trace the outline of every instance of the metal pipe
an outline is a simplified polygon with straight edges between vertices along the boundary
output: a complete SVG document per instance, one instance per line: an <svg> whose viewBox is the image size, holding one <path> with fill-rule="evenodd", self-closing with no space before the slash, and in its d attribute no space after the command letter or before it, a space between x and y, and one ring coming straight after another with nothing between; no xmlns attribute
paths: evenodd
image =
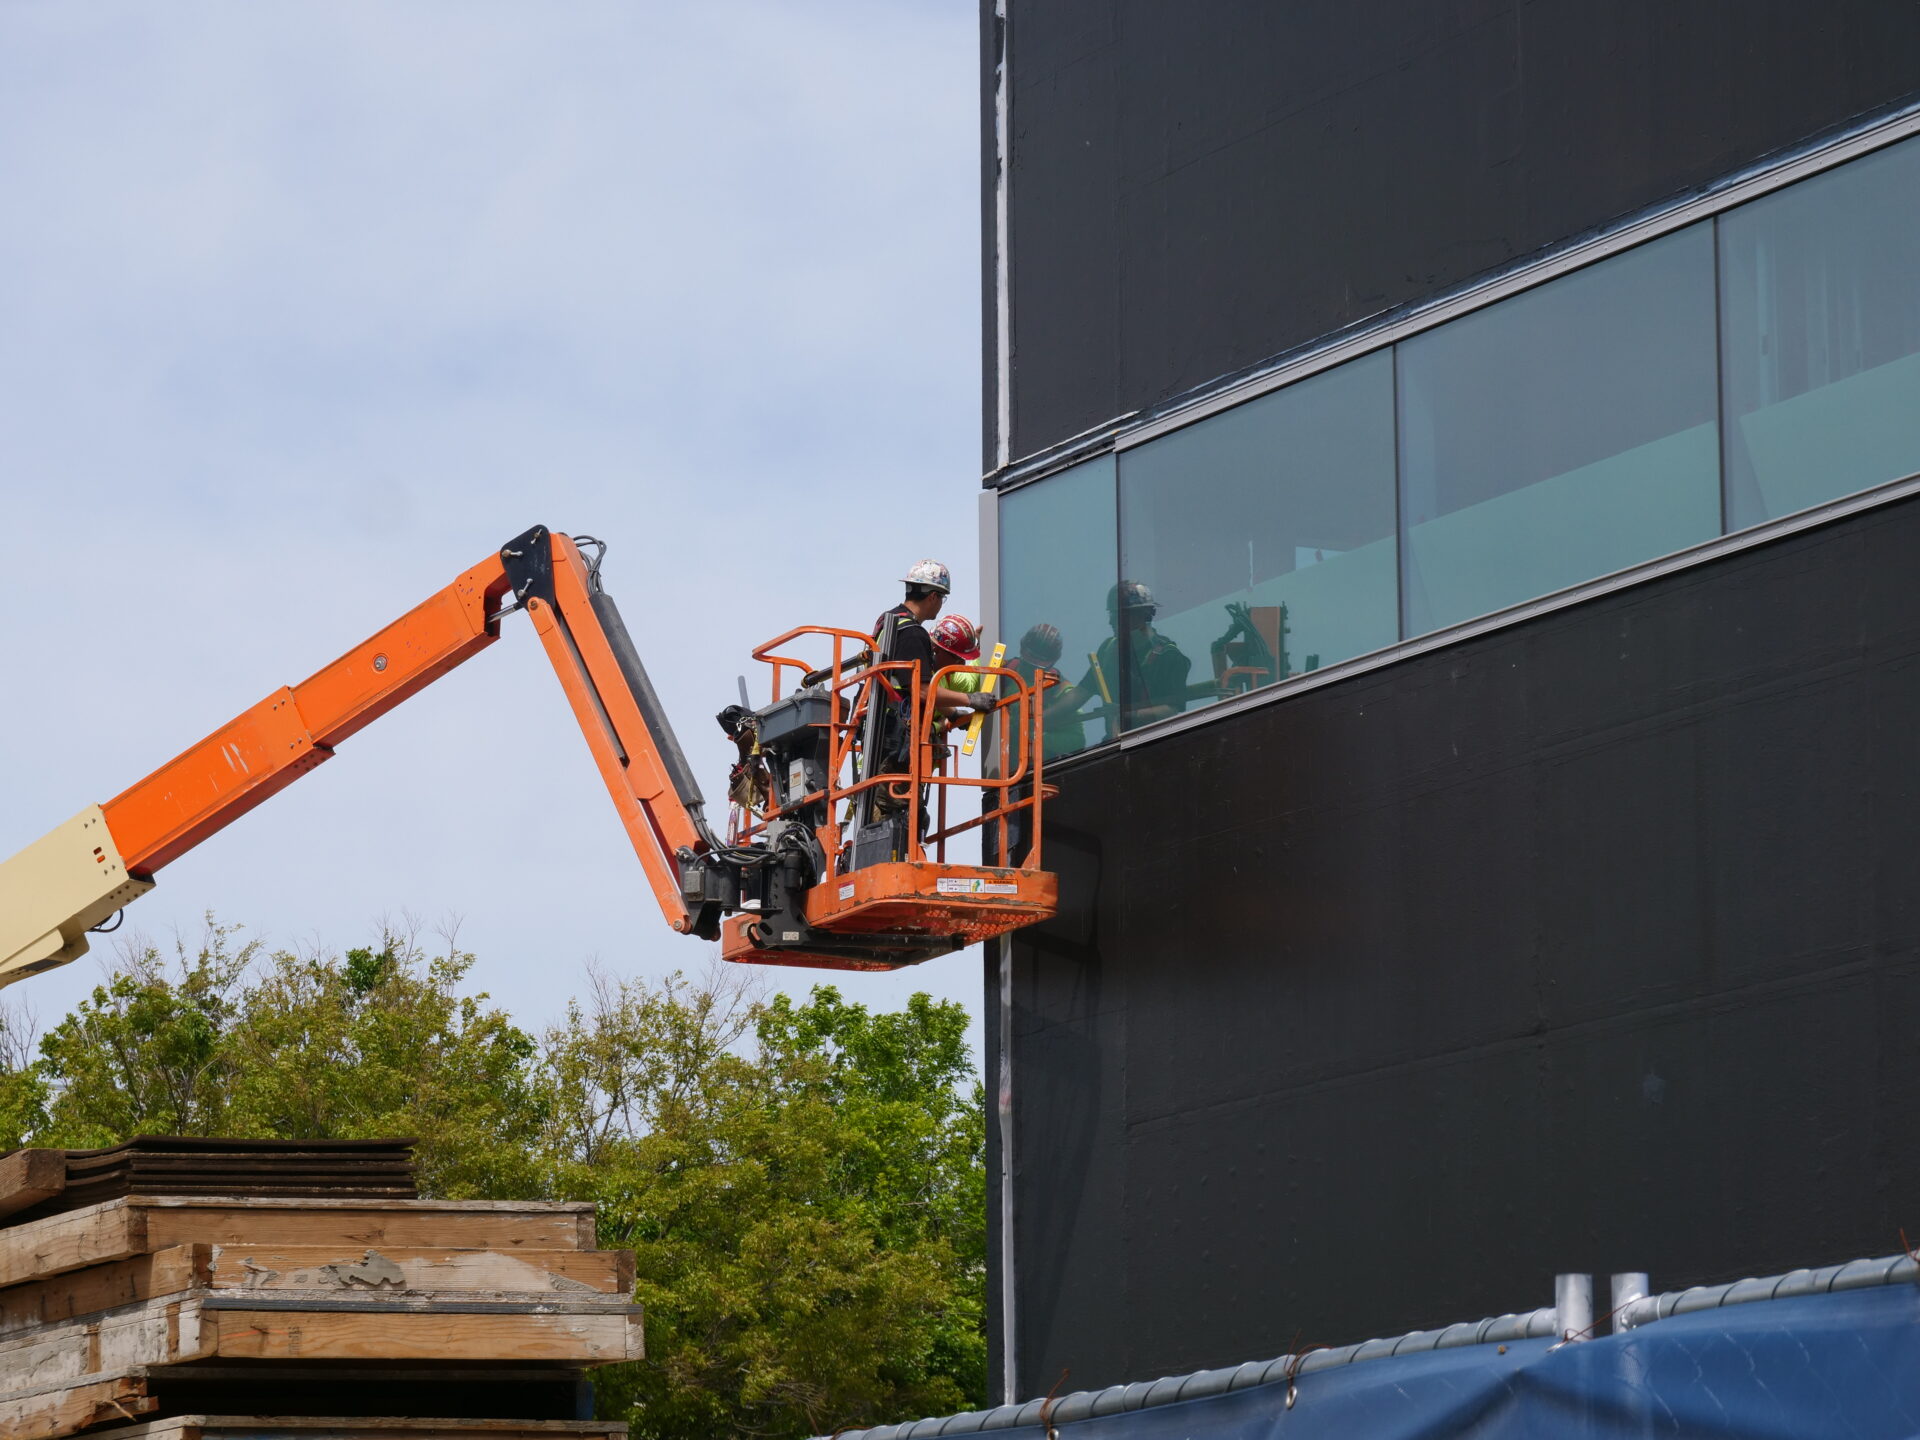
<svg viewBox="0 0 1920 1440"><path fill-rule="evenodd" d="M1615 1333L1621 1333L1652 1318L1644 1309L1650 1293L1650 1278L1648 1272L1618 1272L1611 1275L1610 1292L1611 1329Z"/></svg>
<svg viewBox="0 0 1920 1440"><path fill-rule="evenodd" d="M1564 1273L1555 1275L1555 1299L1556 1329L1562 1342L1591 1339L1594 1324L1593 1309L1593 1278L1590 1274Z"/></svg>

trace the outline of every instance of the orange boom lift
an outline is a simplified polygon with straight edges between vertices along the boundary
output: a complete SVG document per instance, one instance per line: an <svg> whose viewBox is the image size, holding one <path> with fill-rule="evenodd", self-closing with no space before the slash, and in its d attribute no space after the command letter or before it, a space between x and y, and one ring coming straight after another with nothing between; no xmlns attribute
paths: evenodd
<svg viewBox="0 0 1920 1440"><path fill-rule="evenodd" d="M997 757L991 778L949 774L932 687L910 662L891 662L859 632L808 626L790 631L753 652L771 668L772 700L758 709L729 705L719 720L740 751L730 782L732 816L724 842L709 827L702 796L616 607L599 582L605 544L536 526L310 678L276 691L111 800L88 808L0 866L0 986L85 954L88 934L154 885L154 873L331 757L340 743L498 639L502 618L524 610L538 634L668 923L679 932L721 941L726 960L849 969L897 969L1052 916L1056 905L1056 878L1040 868L1043 721L1037 691L1012 670L997 668ZM982 825L1005 866L947 864L946 841ZM983 793L980 817L948 824L948 795L959 788ZM825 652L826 660L782 652L797 645Z"/></svg>

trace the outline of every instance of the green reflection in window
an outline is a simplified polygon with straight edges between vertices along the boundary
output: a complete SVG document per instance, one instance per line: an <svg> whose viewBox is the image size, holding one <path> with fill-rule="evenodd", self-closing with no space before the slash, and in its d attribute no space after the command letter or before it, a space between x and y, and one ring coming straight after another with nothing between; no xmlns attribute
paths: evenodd
<svg viewBox="0 0 1920 1440"><path fill-rule="evenodd" d="M1109 621L1128 638L1110 637L1103 652L1124 687L1129 728L1391 644L1397 636L1392 362L1383 351L1292 385L1125 452L1119 458L1122 571L1129 585Z"/></svg>
<svg viewBox="0 0 1920 1440"><path fill-rule="evenodd" d="M1463 621L1707 540L1720 532L1712 227L1703 222L1402 342L1398 348L1405 626L1409 636Z"/></svg>
<svg viewBox="0 0 1920 1440"><path fill-rule="evenodd" d="M1723 360L1727 430L1729 524L1735 530L1920 471L1920 141L1910 140L1729 212L1720 221Z"/></svg>
<svg viewBox="0 0 1920 1440"><path fill-rule="evenodd" d="M1039 670L1049 670L1069 681L1082 678L1082 685L1050 690L1045 722L1045 751L1048 758L1071 754L1112 734L1107 701L1084 672L1091 672L1090 657L1111 633L1106 616L1106 599L1116 580L1116 520L1113 455L1105 455L1005 494L998 503L1001 637L1008 645L1009 664L1031 680Z"/></svg>

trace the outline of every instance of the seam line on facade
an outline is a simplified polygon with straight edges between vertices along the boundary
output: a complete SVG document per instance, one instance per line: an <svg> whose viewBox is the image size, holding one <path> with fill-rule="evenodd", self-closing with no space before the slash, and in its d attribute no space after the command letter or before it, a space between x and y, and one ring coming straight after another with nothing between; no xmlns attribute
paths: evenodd
<svg viewBox="0 0 1920 1440"><path fill-rule="evenodd" d="M1128 750L1302 693L1548 614L1825 525L1854 514L1888 505L1920 492L1920 471L1894 481L1671 554L1442 630L1432 632L1185 714L1152 723L1118 737L1117 748ZM1083 757L1108 752L1115 744L1111 741L1050 762L1048 767L1070 766Z"/></svg>
<svg viewBox="0 0 1920 1440"><path fill-rule="evenodd" d="M1687 198L1536 260L1528 261L1430 301L1396 318L1376 322L1359 331L1283 360L1262 371L1130 425L1136 410L1003 466L985 481L1001 494L1044 479L1077 460L1105 450L1122 451L1447 322L1545 282L1691 225L1920 133L1920 105L1915 105L1809 148L1737 173ZM1001 445L1010 447L1010 433L1002 433ZM1003 373L1009 396L1011 379Z"/></svg>
<svg viewBox="0 0 1920 1440"><path fill-rule="evenodd" d="M1011 936L1001 936L997 944L996 1001L999 1007L999 1052L994 1081L1000 1157L999 1234L1002 1403L1016 1404L1017 1264L1014 1235L1015 1204L1014 1179L1015 1167L1013 1099L1014 1070L1011 1040L1014 1008L1012 971L1013 961Z"/></svg>
<svg viewBox="0 0 1920 1440"><path fill-rule="evenodd" d="M1011 455L1011 362L1012 349L1009 242L1010 236L1010 171L1008 145L1011 100L1008 69L1010 41L1006 0L995 0L993 29L995 48L994 62L995 208L995 360L996 366L995 465L1005 467Z"/></svg>

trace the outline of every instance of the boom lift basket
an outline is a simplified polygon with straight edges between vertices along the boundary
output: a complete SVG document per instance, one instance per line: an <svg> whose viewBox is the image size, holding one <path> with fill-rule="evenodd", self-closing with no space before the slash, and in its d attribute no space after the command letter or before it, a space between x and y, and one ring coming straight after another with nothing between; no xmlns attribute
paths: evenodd
<svg viewBox="0 0 1920 1440"><path fill-rule="evenodd" d="M729 844L780 848L783 835L804 832L819 875L800 905L744 907L722 925L723 958L734 961L861 970L899 969L1049 918L1057 909L1057 878L1042 869L1043 747L1041 689L1012 668L949 666L924 679L916 663L873 658L870 637L852 630L808 624L757 646L752 656L771 668L772 703L750 715L750 733L739 733L743 767L764 766L758 788L736 786ZM946 676L968 670L993 679L994 738L980 776L961 775L937 710L937 691ZM1004 861L998 866L949 861L949 841L977 829L985 852ZM951 801L969 790L981 794L981 815L952 819ZM825 666L791 652L791 647L825 640L832 656ZM742 796L769 795L768 804L739 803Z"/></svg>

